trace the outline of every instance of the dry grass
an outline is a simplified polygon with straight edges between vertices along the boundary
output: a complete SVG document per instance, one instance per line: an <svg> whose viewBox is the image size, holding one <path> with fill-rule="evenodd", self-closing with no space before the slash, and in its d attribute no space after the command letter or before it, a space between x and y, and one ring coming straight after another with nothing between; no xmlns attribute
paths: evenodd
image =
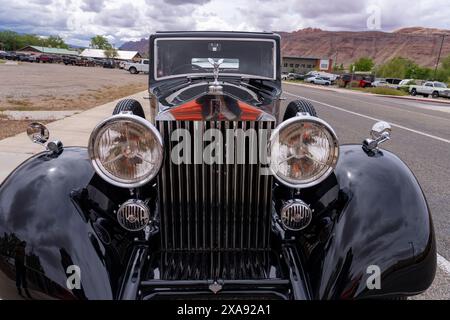
<svg viewBox="0 0 450 320"><path fill-rule="evenodd" d="M7 98L6 101L0 101L0 111L9 110L25 111L36 110L85 110L111 101L117 99L145 90L148 86L146 84L138 83L130 83L132 84L118 85L110 85L102 87L98 89L89 89L85 92L75 96L63 96L43 95L28 99Z"/></svg>
<svg viewBox="0 0 450 320"><path fill-rule="evenodd" d="M29 125L31 121L27 120L6 120L0 119L0 140L17 134L26 131L27 126ZM48 121L39 121L42 123L48 123Z"/></svg>
<svg viewBox="0 0 450 320"><path fill-rule="evenodd" d="M368 88L352 88L350 89L354 90L371 93L374 94L386 95L399 96L403 96L408 95L407 93L401 90L393 89L394 88L378 87L370 87Z"/></svg>
<svg viewBox="0 0 450 320"><path fill-rule="evenodd" d="M7 104L14 106L15 110L26 110L33 104L27 99L13 99L11 98L6 100Z"/></svg>

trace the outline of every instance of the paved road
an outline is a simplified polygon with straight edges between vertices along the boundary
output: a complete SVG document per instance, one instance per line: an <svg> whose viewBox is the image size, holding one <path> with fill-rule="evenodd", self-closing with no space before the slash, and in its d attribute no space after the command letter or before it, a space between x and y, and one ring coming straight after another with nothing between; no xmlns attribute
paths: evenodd
<svg viewBox="0 0 450 320"><path fill-rule="evenodd" d="M392 140L383 144L383 148L392 151L405 161L417 177L425 193L431 209L434 222L441 265L437 281L441 281L447 288L436 288L445 292L438 295L446 294L449 300L450 282L450 274L445 273L445 262L450 260L450 105L381 97L356 93L328 90L324 90L289 84L284 84L284 96L289 100L303 97L310 100L315 107L320 117L330 123L335 130L341 143L359 143L368 136L368 132L377 118L391 123L393 127Z"/></svg>

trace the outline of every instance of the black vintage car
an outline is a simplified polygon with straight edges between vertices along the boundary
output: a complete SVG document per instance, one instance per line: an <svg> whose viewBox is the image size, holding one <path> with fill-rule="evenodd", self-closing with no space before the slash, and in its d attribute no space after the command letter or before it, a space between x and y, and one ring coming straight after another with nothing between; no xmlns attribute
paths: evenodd
<svg viewBox="0 0 450 320"><path fill-rule="evenodd" d="M433 281L436 265L436 251L432 220L425 197L414 175L398 157L378 146L390 138L391 128L385 121L375 124L368 138L357 144L341 145L331 126L317 115L313 105L304 100L282 101L280 37L272 33L212 32L161 32L150 36L149 111L147 120L141 105L135 99L118 102L112 116L99 123L90 136L89 147L63 147L60 141L48 142L48 130L40 123L32 123L28 129L31 139L46 146L47 150L31 157L10 174L0 187L0 270L18 289L27 288L40 298L89 299L170 299L174 298L249 299L329 299L402 298L424 292ZM5 296L7 288L17 289L12 285L0 285L0 297Z"/></svg>

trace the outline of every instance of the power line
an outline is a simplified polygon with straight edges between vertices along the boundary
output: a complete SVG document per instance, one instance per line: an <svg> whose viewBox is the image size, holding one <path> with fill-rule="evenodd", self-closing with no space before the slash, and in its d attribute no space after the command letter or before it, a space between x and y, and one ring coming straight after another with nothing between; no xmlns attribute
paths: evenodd
<svg viewBox="0 0 450 320"><path fill-rule="evenodd" d="M441 44L438 56L435 67L434 74L434 80L436 80L436 76L437 70L439 63L440 59L443 46L445 35L446 37L446 34L442 34L442 37Z"/></svg>

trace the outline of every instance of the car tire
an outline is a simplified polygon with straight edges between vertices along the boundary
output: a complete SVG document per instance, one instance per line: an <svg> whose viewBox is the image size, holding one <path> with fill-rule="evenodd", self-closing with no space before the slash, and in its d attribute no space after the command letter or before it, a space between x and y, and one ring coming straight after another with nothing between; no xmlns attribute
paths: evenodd
<svg viewBox="0 0 450 320"><path fill-rule="evenodd" d="M317 117L317 113L314 107L309 101L303 100L295 100L291 102L290 102L287 107L285 112L284 115L283 121L296 116L298 112L304 112L308 113L312 116Z"/></svg>
<svg viewBox="0 0 450 320"><path fill-rule="evenodd" d="M130 73L133 74L137 74L137 69L135 67L131 67L129 70Z"/></svg>
<svg viewBox="0 0 450 320"><path fill-rule="evenodd" d="M141 117L145 119L145 114L143 109L141 105L137 100L131 99L124 99L120 101L119 101L115 107L113 111L113 115L119 114L124 111L130 111L135 115Z"/></svg>
<svg viewBox="0 0 450 320"><path fill-rule="evenodd" d="M412 89L411 91L411 95L414 96L418 95L417 94L417 93L416 89Z"/></svg>
<svg viewBox="0 0 450 320"><path fill-rule="evenodd" d="M434 91L432 94L432 98L439 98L439 95L438 91Z"/></svg>

